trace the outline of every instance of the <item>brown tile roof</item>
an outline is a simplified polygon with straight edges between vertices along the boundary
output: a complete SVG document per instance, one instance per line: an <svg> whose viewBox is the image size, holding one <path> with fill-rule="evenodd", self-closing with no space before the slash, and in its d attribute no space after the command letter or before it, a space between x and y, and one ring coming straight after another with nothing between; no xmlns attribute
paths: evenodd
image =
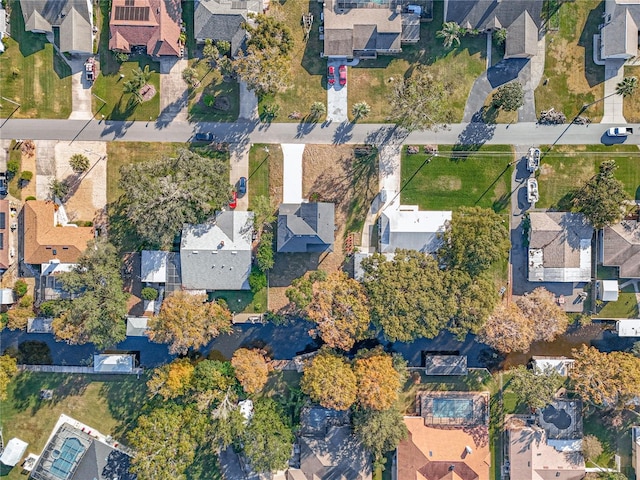
<svg viewBox="0 0 640 480"><path fill-rule="evenodd" d="M603 265L608 266L616 266L620 268L619 276L622 278L640 278L640 223L632 221L623 221L623 223L604 228L603 239Z"/></svg>
<svg viewBox="0 0 640 480"><path fill-rule="evenodd" d="M0 269L7 269L9 266L9 247L10 221L11 223L9 208L9 200L0 200Z"/></svg>
<svg viewBox="0 0 640 480"><path fill-rule="evenodd" d="M29 201L23 206L24 234L23 242L24 248L24 262L31 264L41 264L56 259L63 263L75 263L86 248L88 242L94 238L93 228L85 227L57 226L57 211L54 202L36 201Z"/></svg>
<svg viewBox="0 0 640 480"><path fill-rule="evenodd" d="M109 49L130 52L131 46L145 45L147 49L147 54L155 56L168 55L179 56L181 47L179 39L181 31L181 8L179 0L113 0L111 9L110 24L110 34ZM132 9L141 9L145 14L131 14L125 13Z"/></svg>
<svg viewBox="0 0 640 480"><path fill-rule="evenodd" d="M405 417L404 420L409 432L408 438L399 444L397 451L397 480L489 480L490 455L488 427L484 425L468 428L435 427L425 426L423 417ZM468 453L467 446L472 452Z"/></svg>

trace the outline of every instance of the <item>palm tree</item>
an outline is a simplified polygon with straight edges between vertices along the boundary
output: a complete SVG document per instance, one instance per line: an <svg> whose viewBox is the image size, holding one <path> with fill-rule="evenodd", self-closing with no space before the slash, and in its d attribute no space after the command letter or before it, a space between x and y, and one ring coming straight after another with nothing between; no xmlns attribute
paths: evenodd
<svg viewBox="0 0 640 480"><path fill-rule="evenodd" d="M450 48L454 44L459 47L460 43L460 36L462 33L462 29L457 23L452 21L443 23L442 29L436 33L436 37L444 39L443 44L444 48Z"/></svg>
<svg viewBox="0 0 640 480"><path fill-rule="evenodd" d="M310 110L311 114L311 115L314 119L317 118L326 113L326 108L324 103L320 102L314 102L311 106Z"/></svg>
<svg viewBox="0 0 640 480"><path fill-rule="evenodd" d="M131 100L135 103L141 103L143 99L141 93L140 95L140 90L141 86L137 84L135 80L130 80L132 81L127 81L123 83L123 93L132 95Z"/></svg>
<svg viewBox="0 0 640 480"><path fill-rule="evenodd" d="M634 76L630 76L628 77L624 77L621 82L617 84L616 90L616 94L620 95L624 97L630 96L634 94L638 86L638 78Z"/></svg>
<svg viewBox="0 0 640 480"><path fill-rule="evenodd" d="M132 70L133 77L132 81L140 88L147 84L150 79L152 74L149 69L149 65L148 64L144 66L144 70L140 67L136 70Z"/></svg>
<svg viewBox="0 0 640 480"><path fill-rule="evenodd" d="M371 108L367 103L363 101L364 102L359 102L353 105L352 109L352 113L355 118L356 119L363 118L367 116L370 112Z"/></svg>

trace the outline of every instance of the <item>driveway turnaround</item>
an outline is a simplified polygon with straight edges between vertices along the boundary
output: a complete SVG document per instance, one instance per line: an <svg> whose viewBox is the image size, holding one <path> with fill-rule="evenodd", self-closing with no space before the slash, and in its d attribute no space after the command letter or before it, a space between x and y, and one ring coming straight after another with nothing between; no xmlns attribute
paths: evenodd
<svg viewBox="0 0 640 480"><path fill-rule="evenodd" d="M340 65L346 65L346 59L329 59L326 66L333 66L335 69L335 81L334 85L327 85L327 120L330 121L343 122L348 120L348 110L347 85L341 86L339 83L339 69Z"/></svg>
<svg viewBox="0 0 640 480"><path fill-rule="evenodd" d="M283 203L302 203L302 158L305 146L304 144L281 144L283 155Z"/></svg>

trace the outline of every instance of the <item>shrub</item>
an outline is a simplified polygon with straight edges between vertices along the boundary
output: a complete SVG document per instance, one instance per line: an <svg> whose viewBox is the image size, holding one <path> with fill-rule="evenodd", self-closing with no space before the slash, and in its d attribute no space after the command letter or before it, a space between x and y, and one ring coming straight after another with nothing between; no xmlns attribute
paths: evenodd
<svg viewBox="0 0 640 480"><path fill-rule="evenodd" d="M269 232L264 232L261 237L260 242L257 249L256 255L256 259L258 266L261 271L265 272L273 267L274 263L273 238L273 234Z"/></svg>
<svg viewBox="0 0 640 480"><path fill-rule="evenodd" d="M267 286L267 281L266 274L259 269L260 268L253 267L250 274L249 279L249 283L251 290L254 294Z"/></svg>
<svg viewBox="0 0 640 480"><path fill-rule="evenodd" d="M19 172L20 168L20 162L17 160L9 160L7 163L7 173L12 176L14 176Z"/></svg>
<svg viewBox="0 0 640 480"><path fill-rule="evenodd" d="M12 76L15 78L19 76L20 74L20 69L17 67L12 67L11 72Z"/></svg>
<svg viewBox="0 0 640 480"><path fill-rule="evenodd" d="M27 196L25 200L26 201L34 201L38 199L34 196Z"/></svg>
<svg viewBox="0 0 640 480"><path fill-rule="evenodd" d="M33 172L29 171L22 171L20 175L20 180L24 182L29 182L32 180L33 176Z"/></svg>
<svg viewBox="0 0 640 480"><path fill-rule="evenodd" d="M502 109L506 111L514 111L523 106L524 102L524 92L522 84L518 82L511 82L499 87L495 93L492 100L492 105L497 109Z"/></svg>
<svg viewBox="0 0 640 480"><path fill-rule="evenodd" d="M27 284L24 280L20 279L15 282L13 290L16 297L20 298L24 296L28 291L28 286Z"/></svg>
<svg viewBox="0 0 640 480"><path fill-rule="evenodd" d="M205 105L209 107L213 107L215 103L216 98L215 95L209 94L208 94L203 97L203 101Z"/></svg>
<svg viewBox="0 0 640 480"><path fill-rule="evenodd" d="M85 155L79 154L75 154L70 158L69 163L72 169L76 173L82 173L88 170L90 165L89 159Z"/></svg>
<svg viewBox="0 0 640 480"><path fill-rule="evenodd" d="M50 300L44 302L40 304L39 309L41 315L45 317L56 318L69 309L70 305L70 300Z"/></svg>
<svg viewBox="0 0 640 480"><path fill-rule="evenodd" d="M66 198L70 190L69 184L65 181L60 181L56 179L53 179L50 184L50 193L52 198L59 198L62 202Z"/></svg>
<svg viewBox="0 0 640 480"><path fill-rule="evenodd" d="M127 62L129 59L129 54L122 52L114 52L114 56L117 62L122 63Z"/></svg>
<svg viewBox="0 0 640 480"><path fill-rule="evenodd" d="M270 322L277 326L279 326L283 325L287 323L287 319L285 315L279 314L273 311L268 311L264 313L263 318L265 321Z"/></svg>
<svg viewBox="0 0 640 480"><path fill-rule="evenodd" d="M141 292L141 295L143 299L149 301L156 300L158 297L158 291L155 289L151 287L144 287Z"/></svg>

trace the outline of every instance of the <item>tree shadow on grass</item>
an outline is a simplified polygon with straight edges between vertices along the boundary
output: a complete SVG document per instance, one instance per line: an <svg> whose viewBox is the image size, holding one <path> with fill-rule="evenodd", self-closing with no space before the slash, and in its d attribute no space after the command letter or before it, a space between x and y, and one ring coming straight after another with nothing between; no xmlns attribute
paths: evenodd
<svg viewBox="0 0 640 480"><path fill-rule="evenodd" d="M129 219L127 214L125 201L122 198L117 201L112 203L107 206L108 226L109 237L111 241L118 249L121 254L123 253L141 250L143 246L140 241L134 227Z"/></svg>
<svg viewBox="0 0 640 480"><path fill-rule="evenodd" d="M90 382L88 376L75 374L42 374L26 371L17 376L14 380L13 405L16 410L23 412L29 409L32 415L36 413L44 403L52 403L56 404L68 397L82 395ZM48 389L53 390L53 396L52 400L42 400L39 393L44 389Z"/></svg>
<svg viewBox="0 0 640 480"><path fill-rule="evenodd" d="M133 375L127 376L109 377L105 379L100 391L100 395L106 399L108 408L111 415L114 419L118 421L118 425L115 429L114 433L120 437L128 430L131 425L143 411L148 400L147 396L146 377L144 376L137 378Z"/></svg>

